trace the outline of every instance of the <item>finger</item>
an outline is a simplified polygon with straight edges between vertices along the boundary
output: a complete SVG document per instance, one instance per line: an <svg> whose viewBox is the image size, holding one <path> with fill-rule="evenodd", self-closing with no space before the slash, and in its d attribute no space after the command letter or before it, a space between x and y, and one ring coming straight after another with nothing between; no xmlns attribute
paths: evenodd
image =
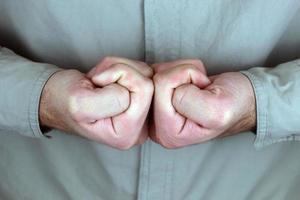
<svg viewBox="0 0 300 200"><path fill-rule="evenodd" d="M196 123L189 119L186 119L184 123L181 128L181 131L176 133L176 135L164 134L159 135L159 137L151 136L151 139L155 142L160 144L167 148L172 149L180 148L183 147L204 142L216 137L219 135L219 132L215 130L209 129L202 127Z"/></svg>
<svg viewBox="0 0 300 200"><path fill-rule="evenodd" d="M148 77L152 77L153 75L153 71L151 67L150 67L145 63L140 61L117 57L105 57L104 59L87 73L87 77L90 78L91 78L97 74L99 74L101 73L115 64L125 64L133 68L143 75L144 76Z"/></svg>
<svg viewBox="0 0 300 200"><path fill-rule="evenodd" d="M204 142L214 138L219 134L217 131L209 129L202 127L196 123L191 120L187 119L183 127L181 132L177 135L176 140L176 147L184 147L184 146L196 144Z"/></svg>
<svg viewBox="0 0 300 200"><path fill-rule="evenodd" d="M126 64L122 64L118 63L117 64L113 64L112 66L101 73L96 75L92 77L92 82L97 85L102 87L108 85L112 83L117 83L128 89L131 92L139 92L139 91L144 89L145 88L141 87L144 83L150 83L150 79L145 78L145 77L136 70L132 68Z"/></svg>
<svg viewBox="0 0 300 200"><path fill-rule="evenodd" d="M162 71L162 72L155 75L156 79L158 78L160 83L159 85L169 88L175 89L177 87L184 84L191 83L201 88L203 88L210 84L210 82L209 78L193 65L181 65Z"/></svg>
<svg viewBox="0 0 300 200"><path fill-rule="evenodd" d="M204 66L204 65L201 60L197 59L180 59L182 60L178 60L169 62L160 63L156 63L150 66L154 69L155 73L158 73L168 69L173 68L179 65L193 65L199 69L202 73L206 74L206 70Z"/></svg>
<svg viewBox="0 0 300 200"><path fill-rule="evenodd" d="M135 60L130 60L137 63L138 64L134 65L134 68L140 72L140 73L149 78L153 78L152 77L154 73L153 68L146 63L141 61Z"/></svg>
<svg viewBox="0 0 300 200"><path fill-rule="evenodd" d="M129 106L129 94L128 90L121 86L117 84L112 84L107 86L100 89L100 88L90 91L83 93L79 98L75 98L71 100L71 112L78 116L76 120L83 122L89 122L87 123L93 122L97 120L114 116L119 114L125 111Z"/></svg>
<svg viewBox="0 0 300 200"><path fill-rule="evenodd" d="M211 92L207 90L202 90L194 85L190 84L186 84L179 87L175 89L172 101L174 107L177 112L200 125L200 126L208 128L216 128L216 119L220 118L217 116L223 115L222 110L219 105L217 101L216 95Z"/></svg>

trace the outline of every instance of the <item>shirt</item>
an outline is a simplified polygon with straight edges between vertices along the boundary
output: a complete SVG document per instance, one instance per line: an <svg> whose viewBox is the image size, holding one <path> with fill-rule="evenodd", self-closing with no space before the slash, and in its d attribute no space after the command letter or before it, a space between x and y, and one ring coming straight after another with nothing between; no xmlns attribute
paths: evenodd
<svg viewBox="0 0 300 200"><path fill-rule="evenodd" d="M71 0L67 1L49 0L37 1L1 0L0 5L0 116L0 199L34 199L57 200L64 199L145 200L193 200L198 199L213 200L228 199L232 200L299 199L300 193L300 145L299 141L300 135L300 0L251 0L247 1L235 0L212 1L206 0L129 0L125 1L115 0ZM174 150L166 149L149 140L144 144L126 151L120 151L83 138L53 130L49 134L53 139L46 139L40 129L38 118L38 108L41 92L46 82L59 68L75 68L85 73L106 56L117 56L146 61L148 64L184 58L202 59L209 75L232 71L240 71L251 80L255 93L257 112L257 126L256 135L248 132Z"/></svg>

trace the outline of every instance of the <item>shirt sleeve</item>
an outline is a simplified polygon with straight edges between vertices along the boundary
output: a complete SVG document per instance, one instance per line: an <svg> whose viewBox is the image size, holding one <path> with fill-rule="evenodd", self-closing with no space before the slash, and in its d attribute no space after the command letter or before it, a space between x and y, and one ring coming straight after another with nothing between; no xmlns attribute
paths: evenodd
<svg viewBox="0 0 300 200"><path fill-rule="evenodd" d="M43 136L39 123L39 104L41 93L45 84L52 74L53 74L61 69L53 65L34 62L17 55L9 49L0 46L0 130L7 130L7 132L16 132L23 135L33 137L39 137Z"/></svg>
<svg viewBox="0 0 300 200"><path fill-rule="evenodd" d="M248 77L253 86L256 99L257 123L256 138L254 144L257 149L271 144L283 141L291 141L295 140L300 141L300 59L290 62L281 64L273 68L268 68L258 67L252 68L246 71L241 72Z"/></svg>

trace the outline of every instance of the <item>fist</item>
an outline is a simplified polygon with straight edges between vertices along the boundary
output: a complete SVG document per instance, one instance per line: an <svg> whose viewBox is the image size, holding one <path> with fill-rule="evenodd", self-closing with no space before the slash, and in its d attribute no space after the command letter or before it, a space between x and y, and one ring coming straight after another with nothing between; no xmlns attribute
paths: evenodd
<svg viewBox="0 0 300 200"><path fill-rule="evenodd" d="M47 83L43 92L40 110L41 121L43 125L79 135L94 141L105 144L120 149L127 149L137 144L143 143L148 135L146 119L153 95L153 84L151 78L153 73L151 68L142 62L122 58L112 57L108 57L104 59L86 75L74 70L65 70L58 72L51 77Z"/></svg>
<svg viewBox="0 0 300 200"><path fill-rule="evenodd" d="M200 89L204 88L211 83L206 75L206 71L200 60L179 60L174 62L162 63L153 65L155 72L154 78L153 79L155 88L154 101L154 123L151 129L151 133L150 135L152 139L167 148L173 148L180 147L196 143L199 141L199 125L190 119L187 118L176 110L174 106L174 98L178 99L179 95L174 97L175 90L182 86L191 85L191 84ZM182 101L179 97L178 102Z"/></svg>
<svg viewBox="0 0 300 200"><path fill-rule="evenodd" d="M154 65L156 73L154 77L155 92L154 103L154 119L155 125L151 132L151 137L157 142L168 148L176 148L199 143L218 137L226 136L253 129L255 126L256 118L254 93L250 82L245 76L238 72L225 73L207 78L202 62L195 60L182 60L169 63L163 63Z"/></svg>

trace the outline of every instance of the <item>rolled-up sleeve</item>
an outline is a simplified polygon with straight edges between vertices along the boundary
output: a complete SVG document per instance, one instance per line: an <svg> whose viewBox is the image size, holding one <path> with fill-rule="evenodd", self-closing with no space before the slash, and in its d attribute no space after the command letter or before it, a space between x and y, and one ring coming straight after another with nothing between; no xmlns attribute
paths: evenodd
<svg viewBox="0 0 300 200"><path fill-rule="evenodd" d="M39 123L39 103L41 94L44 86L48 79L56 72L60 70L60 68L50 64L39 63L31 61L18 55L6 48L0 46L0 129L9 132L16 132L25 136L38 137L43 136Z"/></svg>
<svg viewBox="0 0 300 200"><path fill-rule="evenodd" d="M256 138L254 143L256 148L260 148L277 142L297 140L300 141L300 59L290 62L281 64L273 68L268 68L258 67L252 68L246 71L241 72L248 77L251 82L254 89L256 100L257 122Z"/></svg>

